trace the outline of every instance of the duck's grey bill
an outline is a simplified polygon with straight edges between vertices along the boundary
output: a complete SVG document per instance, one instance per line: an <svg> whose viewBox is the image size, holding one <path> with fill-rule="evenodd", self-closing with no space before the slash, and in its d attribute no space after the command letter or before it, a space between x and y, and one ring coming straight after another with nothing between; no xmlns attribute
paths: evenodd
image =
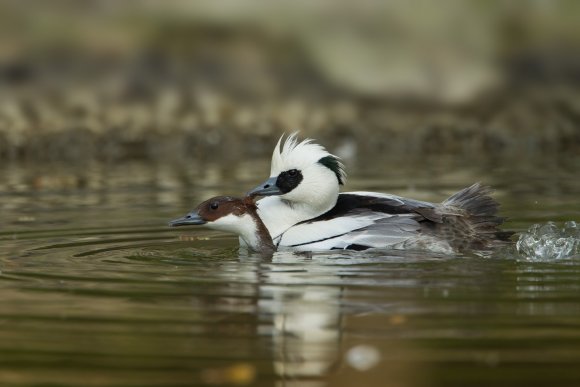
<svg viewBox="0 0 580 387"><path fill-rule="evenodd" d="M247 193L247 196L262 196L281 195L282 193L276 185L277 177L271 177L261 184Z"/></svg>
<svg viewBox="0 0 580 387"><path fill-rule="evenodd" d="M170 227L184 226L191 225L201 225L207 223L207 222L200 217L197 213L191 213L183 217L170 221L169 224Z"/></svg>

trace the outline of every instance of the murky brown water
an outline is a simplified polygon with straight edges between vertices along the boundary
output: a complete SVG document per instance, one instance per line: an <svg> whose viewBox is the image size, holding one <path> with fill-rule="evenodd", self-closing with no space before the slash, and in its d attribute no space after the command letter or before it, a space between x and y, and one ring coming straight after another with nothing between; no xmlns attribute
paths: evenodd
<svg viewBox="0 0 580 387"><path fill-rule="evenodd" d="M0 386L188 386L202 384L336 386L461 386L508 385L513 386L580 385L580 263L577 259L554 262L528 262L511 250L489 258L471 256L445 257L413 253L322 253L309 256L278 253L270 260L237 254L237 238L204 229L168 229L165 222L179 216L207 197L219 194L241 194L267 176L268 159L234 165L199 164L167 165L138 164L69 166L0 165ZM504 214L511 218L506 228L522 231L534 222L580 220L580 156L553 160L468 160L449 157L416 161L348 160L350 179L346 189L376 190L435 201L477 180L494 186Z"/></svg>

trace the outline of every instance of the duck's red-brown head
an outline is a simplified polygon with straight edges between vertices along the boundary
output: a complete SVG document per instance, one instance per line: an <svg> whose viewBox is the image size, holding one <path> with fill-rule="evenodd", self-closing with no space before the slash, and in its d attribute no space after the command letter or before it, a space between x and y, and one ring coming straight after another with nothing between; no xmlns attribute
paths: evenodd
<svg viewBox="0 0 580 387"><path fill-rule="evenodd" d="M194 210L183 217L174 220L168 223L172 227L192 225L205 225L210 228L225 231L232 232L239 235L249 247L257 251L275 250L270 234L257 214L257 209L253 197L246 197L242 199L228 196L218 196L205 201L198 205Z"/></svg>

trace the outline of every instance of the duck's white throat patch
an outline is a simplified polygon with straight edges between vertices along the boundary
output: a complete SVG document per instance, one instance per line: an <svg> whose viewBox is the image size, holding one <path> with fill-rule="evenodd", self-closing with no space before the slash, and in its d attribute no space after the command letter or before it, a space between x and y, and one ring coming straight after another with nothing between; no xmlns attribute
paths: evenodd
<svg viewBox="0 0 580 387"><path fill-rule="evenodd" d="M207 223L207 227L217 230L229 232L237 234L242 238L247 245L255 247L259 245L259 237L257 225L251 215L245 214L238 216L231 214L219 218L212 222Z"/></svg>

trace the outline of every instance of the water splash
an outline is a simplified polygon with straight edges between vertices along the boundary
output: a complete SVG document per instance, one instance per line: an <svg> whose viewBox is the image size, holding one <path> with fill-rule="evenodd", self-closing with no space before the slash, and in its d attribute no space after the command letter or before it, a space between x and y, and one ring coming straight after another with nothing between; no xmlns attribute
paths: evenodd
<svg viewBox="0 0 580 387"><path fill-rule="evenodd" d="M548 222L545 224L534 224L525 232L521 234L516 244L517 251L524 259L532 261L546 261L570 258L576 256L580 256L580 225L574 221L567 221L561 230L554 222Z"/></svg>

